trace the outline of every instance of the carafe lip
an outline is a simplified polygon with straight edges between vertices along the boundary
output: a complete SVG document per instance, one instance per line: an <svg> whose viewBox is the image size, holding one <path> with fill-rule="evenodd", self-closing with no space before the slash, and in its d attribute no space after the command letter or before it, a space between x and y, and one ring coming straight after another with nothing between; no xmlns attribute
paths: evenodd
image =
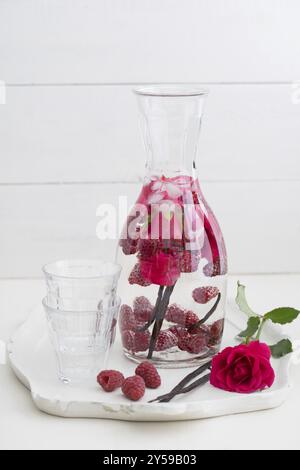
<svg viewBox="0 0 300 470"><path fill-rule="evenodd" d="M141 86L133 89L133 92L138 95L146 96L169 97L179 97L200 96L204 96L208 94L208 90L203 88L198 88L197 86L177 85L154 85L148 86Z"/></svg>

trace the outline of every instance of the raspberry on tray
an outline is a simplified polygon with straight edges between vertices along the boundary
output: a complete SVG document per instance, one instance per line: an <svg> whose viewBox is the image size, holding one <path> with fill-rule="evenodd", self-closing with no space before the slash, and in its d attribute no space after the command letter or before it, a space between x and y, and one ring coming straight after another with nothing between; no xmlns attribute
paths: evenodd
<svg viewBox="0 0 300 470"><path fill-rule="evenodd" d="M122 390L123 394L129 399L133 401L137 401L143 397L145 393L145 383L142 377L141 377L137 375L126 378L124 382L123 381Z"/></svg>

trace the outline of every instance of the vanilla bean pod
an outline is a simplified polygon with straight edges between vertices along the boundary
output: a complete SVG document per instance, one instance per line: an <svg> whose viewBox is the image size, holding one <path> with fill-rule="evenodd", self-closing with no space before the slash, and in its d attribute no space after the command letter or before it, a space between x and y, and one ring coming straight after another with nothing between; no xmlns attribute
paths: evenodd
<svg viewBox="0 0 300 470"><path fill-rule="evenodd" d="M192 325L188 328L188 331L191 333L195 330L200 326L206 322L212 315L215 311L216 310L221 298L221 293L218 294L218 295L215 303L206 315L196 323Z"/></svg>
<svg viewBox="0 0 300 470"><path fill-rule="evenodd" d="M189 385L176 392L170 393L171 394L165 396L165 398L159 400L159 403L166 403L170 401L176 396L178 395L187 393L207 383L210 379L211 373L209 373L196 380Z"/></svg>
<svg viewBox="0 0 300 470"><path fill-rule="evenodd" d="M162 298L158 307L157 313L156 314L156 318L152 332L150 342L149 349L147 357L149 359L151 359L154 351L158 336L160 332L163 322L167 308L169 304L170 298L175 286L175 284L172 286L168 286L165 290Z"/></svg>
<svg viewBox="0 0 300 470"><path fill-rule="evenodd" d="M156 320L154 324L150 340L150 343L148 352L147 359L151 359L154 351L159 333L160 332L163 321L164 320Z"/></svg>
<svg viewBox="0 0 300 470"><path fill-rule="evenodd" d="M160 304L163 296L164 290L164 286L160 286L159 289L157 298L154 309L153 310L152 315L150 319L146 324L141 327L136 329L136 331L140 332L145 331L150 327L155 320L156 320Z"/></svg>
<svg viewBox="0 0 300 470"><path fill-rule="evenodd" d="M170 395L176 393L174 394L180 393L181 390L192 380L203 373L204 372L211 367L212 363L211 359L210 361L203 365L199 367L184 377L171 391L166 394L160 396L150 401L149 403L155 402L170 396Z"/></svg>
<svg viewBox="0 0 300 470"><path fill-rule="evenodd" d="M164 319L164 317L170 301L170 298L174 289L175 285L175 284L171 286L168 286L165 291L164 295L161 302L161 307L158 312L157 317L158 320L163 319Z"/></svg>

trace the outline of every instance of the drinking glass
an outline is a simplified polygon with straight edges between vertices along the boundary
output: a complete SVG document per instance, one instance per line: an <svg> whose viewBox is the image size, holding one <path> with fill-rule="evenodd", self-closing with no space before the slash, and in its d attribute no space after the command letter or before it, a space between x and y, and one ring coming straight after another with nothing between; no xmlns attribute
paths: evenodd
<svg viewBox="0 0 300 470"><path fill-rule="evenodd" d="M74 260L54 262L43 267L47 288L47 295L42 301L45 311L51 340L56 354L59 379L66 383L94 379L99 371L105 367L109 353L115 337L115 330L120 304L120 300L116 294L117 285L121 269L120 265L113 263L109 263L98 260Z"/></svg>

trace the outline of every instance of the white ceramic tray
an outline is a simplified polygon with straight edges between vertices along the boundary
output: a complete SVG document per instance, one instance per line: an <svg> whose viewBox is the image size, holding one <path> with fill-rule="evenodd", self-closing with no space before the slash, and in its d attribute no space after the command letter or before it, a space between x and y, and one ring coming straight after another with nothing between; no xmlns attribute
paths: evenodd
<svg viewBox="0 0 300 470"><path fill-rule="evenodd" d="M136 421L165 421L197 419L259 410L277 407L283 403L287 397L290 388L289 367L294 355L290 355L280 360L274 360L273 364L276 374L276 381L270 390L249 395L242 395L225 392L214 388L209 383L187 395L179 396L169 403L153 404L146 403L151 399L168 391L193 369L161 370L163 384L158 390L147 390L141 402L130 402L120 392L106 393L96 383L89 386L64 385L56 378L55 359L48 337L43 309L39 307L30 314L28 319L13 335L8 345L9 358L11 366L18 378L31 392L32 398L36 406L41 410L49 414L66 417L107 418L112 419ZM228 315L225 331L224 346L235 343L233 338L245 325L246 318L233 305ZM109 368L116 368L128 375L133 375L136 366L122 355L120 344L117 340L110 358ZM271 326L266 329L266 340L272 345L281 339L280 331Z"/></svg>

